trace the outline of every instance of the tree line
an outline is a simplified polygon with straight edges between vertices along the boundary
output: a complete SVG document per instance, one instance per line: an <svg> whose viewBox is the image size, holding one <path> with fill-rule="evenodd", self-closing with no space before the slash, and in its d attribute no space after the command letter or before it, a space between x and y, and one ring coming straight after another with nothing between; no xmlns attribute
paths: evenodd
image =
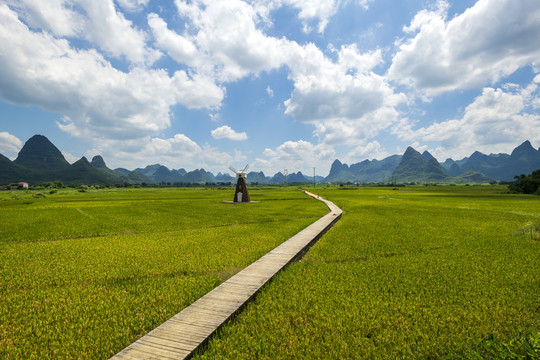
<svg viewBox="0 0 540 360"><path fill-rule="evenodd" d="M508 186L510 192L515 193L533 194L540 195L540 169L534 171L528 175L523 174L513 177L516 181Z"/></svg>

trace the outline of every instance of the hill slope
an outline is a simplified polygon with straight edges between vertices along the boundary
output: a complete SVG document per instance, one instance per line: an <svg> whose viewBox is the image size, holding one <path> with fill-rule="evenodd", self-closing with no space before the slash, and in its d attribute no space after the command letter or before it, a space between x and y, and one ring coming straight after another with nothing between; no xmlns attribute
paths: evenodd
<svg viewBox="0 0 540 360"><path fill-rule="evenodd" d="M32 181L36 176L35 172L29 170L13 162L9 159L1 154L0 155L0 184L6 184L23 181L28 182Z"/></svg>
<svg viewBox="0 0 540 360"><path fill-rule="evenodd" d="M24 145L20 151L17 158L14 162L18 165L25 167L31 170L48 172L68 169L70 165L58 149L43 135L33 135Z"/></svg>
<svg viewBox="0 0 540 360"><path fill-rule="evenodd" d="M59 179L67 183L92 184L111 184L117 182L120 178L115 174L112 176L96 168L84 157L72 164L68 170L61 171L56 173Z"/></svg>
<svg viewBox="0 0 540 360"><path fill-rule="evenodd" d="M441 166L435 158L427 156L425 157L417 151L411 147L408 147L398 165L393 173L393 176L397 182L429 182L431 181L442 182L450 180L450 176L443 170ZM429 160L425 161L427 157Z"/></svg>
<svg viewBox="0 0 540 360"><path fill-rule="evenodd" d="M98 155L97 155L95 156L94 156L90 164L95 168L110 178L115 182L123 181L123 178L119 174L112 170L107 167L104 160L103 160L102 156Z"/></svg>

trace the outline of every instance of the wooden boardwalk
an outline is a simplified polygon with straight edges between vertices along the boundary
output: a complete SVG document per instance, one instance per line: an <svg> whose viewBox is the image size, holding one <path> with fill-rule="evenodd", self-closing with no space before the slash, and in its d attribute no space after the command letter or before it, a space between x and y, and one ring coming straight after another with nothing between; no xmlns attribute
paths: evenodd
<svg viewBox="0 0 540 360"><path fill-rule="evenodd" d="M260 288L289 263L299 258L341 217L342 211L337 206L330 202L304 190L306 194L326 203L330 212L253 263L215 288L192 304L144 336L127 347L111 358L116 360L129 359L182 359L189 358L197 348L203 344L230 318L257 293Z"/></svg>

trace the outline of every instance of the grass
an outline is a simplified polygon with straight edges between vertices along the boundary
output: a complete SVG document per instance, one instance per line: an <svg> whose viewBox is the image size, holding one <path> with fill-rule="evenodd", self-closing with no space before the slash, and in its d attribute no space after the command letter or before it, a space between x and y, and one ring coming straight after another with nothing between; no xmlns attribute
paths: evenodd
<svg viewBox="0 0 540 360"><path fill-rule="evenodd" d="M295 190L252 190L251 197L261 203L233 205L220 202L233 196L232 190L178 189L139 189L135 190L105 190L81 192L63 189L54 194L31 191L4 192L0 193L0 318L0 359L84 358L91 359L108 358L191 303L223 281L326 213L326 207Z"/></svg>
<svg viewBox="0 0 540 360"><path fill-rule="evenodd" d="M321 358L540 359L540 242L538 238L540 211L538 196L508 194L503 186L439 186L435 187L375 188L318 188L319 193L345 210L342 219L309 250L305 257L280 273L235 319L223 328L194 358L199 359L316 359ZM220 202L231 197L231 190L182 189L90 190L84 193L62 190L54 194L30 191L0 192L0 359L81 358L108 358L325 213L325 206L294 190L261 188L250 191L259 204L228 205Z"/></svg>
<svg viewBox="0 0 540 360"><path fill-rule="evenodd" d="M298 262L279 274L236 319L223 328L194 359L290 359L362 358L379 359L397 358L426 359L540 359L540 242L521 228L534 229L540 216L538 197L506 194L505 188L495 186L439 187L408 187L393 191L389 188L362 188L352 191L342 191L338 188L319 189L320 194L345 210L342 219Z"/></svg>

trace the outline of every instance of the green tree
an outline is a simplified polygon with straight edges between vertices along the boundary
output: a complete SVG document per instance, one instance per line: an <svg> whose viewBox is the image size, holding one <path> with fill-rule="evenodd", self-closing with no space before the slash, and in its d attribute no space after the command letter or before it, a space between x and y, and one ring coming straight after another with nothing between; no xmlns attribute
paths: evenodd
<svg viewBox="0 0 540 360"><path fill-rule="evenodd" d="M513 176L516 181L508 186L509 191L516 193L533 194L540 194L540 169L534 171L529 175L522 174L518 176Z"/></svg>

